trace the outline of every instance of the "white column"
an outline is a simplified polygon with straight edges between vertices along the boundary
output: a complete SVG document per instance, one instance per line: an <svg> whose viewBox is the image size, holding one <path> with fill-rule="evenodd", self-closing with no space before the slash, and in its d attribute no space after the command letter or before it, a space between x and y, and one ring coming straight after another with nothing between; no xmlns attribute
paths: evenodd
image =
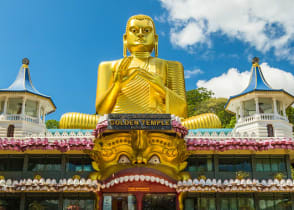
<svg viewBox="0 0 294 210"><path fill-rule="evenodd" d="M4 115L8 114L7 113L7 109L8 101L8 97L6 97L5 100L3 112Z"/></svg>
<svg viewBox="0 0 294 210"><path fill-rule="evenodd" d="M41 120L41 104L39 100L37 110L38 123L39 122L40 124Z"/></svg>
<svg viewBox="0 0 294 210"><path fill-rule="evenodd" d="M283 116L286 117L286 112L285 103L283 103Z"/></svg>
<svg viewBox="0 0 294 210"><path fill-rule="evenodd" d="M240 105L240 118L242 119L244 117L243 108L243 102L241 100Z"/></svg>
<svg viewBox="0 0 294 210"><path fill-rule="evenodd" d="M259 109L259 103L258 98L255 98L256 110L256 114L260 114Z"/></svg>
<svg viewBox="0 0 294 210"><path fill-rule="evenodd" d="M277 106L276 99L274 97L273 99L274 113L276 116L278 114L277 110Z"/></svg>
<svg viewBox="0 0 294 210"><path fill-rule="evenodd" d="M236 122L238 122L239 116L240 108L241 107L237 108L236 113Z"/></svg>
<svg viewBox="0 0 294 210"><path fill-rule="evenodd" d="M25 107L26 99L27 98L23 97L22 104L22 110L21 114L24 115L25 113Z"/></svg>

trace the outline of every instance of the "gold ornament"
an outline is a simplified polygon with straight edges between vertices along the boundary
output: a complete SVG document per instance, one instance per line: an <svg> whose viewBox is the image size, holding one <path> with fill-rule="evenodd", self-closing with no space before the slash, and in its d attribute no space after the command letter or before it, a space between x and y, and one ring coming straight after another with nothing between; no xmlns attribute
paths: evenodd
<svg viewBox="0 0 294 210"><path fill-rule="evenodd" d="M72 179L76 179L80 180L81 178L82 177L78 175L74 175L72 178Z"/></svg>
<svg viewBox="0 0 294 210"><path fill-rule="evenodd" d="M39 180L42 178L41 175L38 174L34 176L34 179Z"/></svg>
<svg viewBox="0 0 294 210"><path fill-rule="evenodd" d="M237 173L236 171L236 179L237 179L241 180L249 177L249 173L247 172L242 171L238 171Z"/></svg>
<svg viewBox="0 0 294 210"><path fill-rule="evenodd" d="M107 132L107 135L103 135L95 140L95 145L93 149L86 151L94 161L92 164L93 168L97 171L91 174L90 178L93 179L105 180L113 174L128 168L138 168L142 167L157 170L176 180L187 179L190 177L185 172L181 172L187 165L186 161L187 157L186 148L184 139L177 136L159 132L146 131L140 130L135 130L122 133L113 132Z"/></svg>

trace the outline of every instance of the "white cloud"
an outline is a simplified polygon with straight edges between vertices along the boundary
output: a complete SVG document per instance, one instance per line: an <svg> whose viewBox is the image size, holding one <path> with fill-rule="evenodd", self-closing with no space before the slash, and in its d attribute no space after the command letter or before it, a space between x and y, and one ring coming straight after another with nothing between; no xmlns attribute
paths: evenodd
<svg viewBox="0 0 294 210"><path fill-rule="evenodd" d="M204 72L199 69L195 69L193 70L185 70L184 73L185 74L185 78L188 79L195 75L203 73Z"/></svg>
<svg viewBox="0 0 294 210"><path fill-rule="evenodd" d="M232 38L238 39L247 43L254 47L261 52L267 52L272 48L277 56L286 58L294 61L293 51L293 47L289 47L291 42L294 38L294 0L288 0L279 1L275 0L208 0L204 1L200 0L160 0L163 6L168 12L168 19L173 25L170 36L173 44L184 48L188 48L200 43L210 43L210 35L217 32Z"/></svg>
<svg viewBox="0 0 294 210"><path fill-rule="evenodd" d="M241 93L247 86L249 81L250 75L250 71L246 71L242 72L239 71L235 68L231 68L220 76L218 76L206 81L204 80L200 80L196 83L198 87L204 87L211 90L215 93L215 97L225 97L227 98L234 95ZM263 63L260 65L264 76L266 80L271 86L272 88L277 89L283 89L290 93L294 96L294 75L291 73L277 68L271 67L266 63Z"/></svg>
<svg viewBox="0 0 294 210"><path fill-rule="evenodd" d="M185 25L185 27L180 31L172 30L171 33L171 39L172 43L175 43L180 46L188 46L192 45L196 43L204 43L206 39L199 25L194 22L192 22Z"/></svg>

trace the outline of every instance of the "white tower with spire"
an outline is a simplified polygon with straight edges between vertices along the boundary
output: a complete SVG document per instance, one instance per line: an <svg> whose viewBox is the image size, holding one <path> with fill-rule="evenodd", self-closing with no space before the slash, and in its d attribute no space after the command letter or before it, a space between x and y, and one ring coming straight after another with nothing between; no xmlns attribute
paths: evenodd
<svg viewBox="0 0 294 210"><path fill-rule="evenodd" d="M259 64L259 60L256 56L252 62L251 75L249 83L246 89L239 94L229 98L225 108L228 111L236 114L236 124L233 132L236 136L239 134L243 136L254 137L292 137L292 124L290 124L286 115L286 108L294 103L294 97L283 89L274 89L268 84L263 75Z"/></svg>
<svg viewBox="0 0 294 210"><path fill-rule="evenodd" d="M6 89L0 89L0 137L19 137L33 134L37 134L45 132L46 128L45 123L45 116L50 113L55 111L56 108L51 98L51 97L45 95L36 90L32 83L30 75L29 67L29 61L26 57L22 61L22 65L17 76L16 80Z"/></svg>

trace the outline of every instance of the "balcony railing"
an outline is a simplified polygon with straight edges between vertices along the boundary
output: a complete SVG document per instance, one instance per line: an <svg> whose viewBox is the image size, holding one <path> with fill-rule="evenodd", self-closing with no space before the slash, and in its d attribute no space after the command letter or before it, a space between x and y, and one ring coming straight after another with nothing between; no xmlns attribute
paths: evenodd
<svg viewBox="0 0 294 210"><path fill-rule="evenodd" d="M24 121L37 124L41 123L41 120L36 117L32 117L27 115L13 114L15 115L7 115L5 116L5 120L14 121Z"/></svg>
<svg viewBox="0 0 294 210"><path fill-rule="evenodd" d="M281 120L285 121L289 122L288 121L287 117L279 115L279 114L264 113L262 114L256 114L254 115L241 118L238 120L238 124L245 124L250 123L254 121L262 121L277 120Z"/></svg>

